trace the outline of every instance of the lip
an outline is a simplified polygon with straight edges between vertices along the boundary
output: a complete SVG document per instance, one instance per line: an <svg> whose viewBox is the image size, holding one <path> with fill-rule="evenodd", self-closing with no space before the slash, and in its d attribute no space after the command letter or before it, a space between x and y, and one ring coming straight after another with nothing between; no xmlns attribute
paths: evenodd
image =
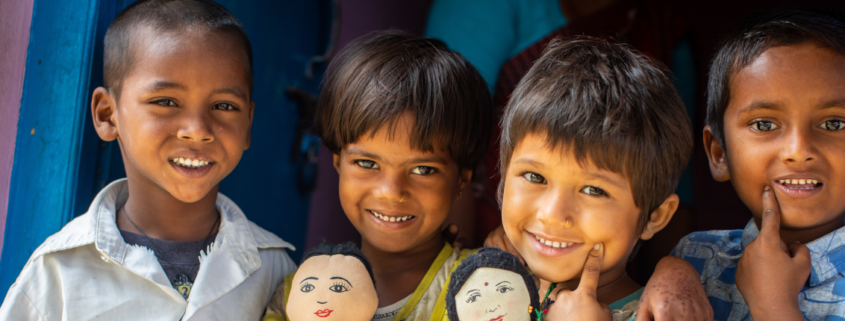
<svg viewBox="0 0 845 321"><path fill-rule="evenodd" d="M414 224L419 218L419 216L407 214L391 211L386 211L370 209L365 209L364 211L367 216L378 226L386 229L393 230L397 230L405 228ZM414 217L406 221L398 222L390 222L382 220L378 218L372 213L374 211L383 215L391 217L414 216Z"/></svg>
<svg viewBox="0 0 845 321"><path fill-rule="evenodd" d="M503 319L507 314L503 315L501 315L495 318L488 320L491 321L502 321Z"/></svg>
<svg viewBox="0 0 845 321"><path fill-rule="evenodd" d="M318 310L317 312L313 313L318 316L318 317L325 318L329 316L329 315L334 311L329 309L325 309L323 310Z"/></svg>
<svg viewBox="0 0 845 321"><path fill-rule="evenodd" d="M786 175L778 177L773 180L771 185L775 187L780 191L782 195L792 198L800 199L805 198L809 198L821 192L826 185L826 181L817 175L809 173L793 173L795 174ZM808 189L799 189L789 188L778 181L782 180L786 180L789 179L808 179L820 181L821 183L815 187Z"/></svg>
<svg viewBox="0 0 845 321"><path fill-rule="evenodd" d="M568 240L562 240L558 238L550 237L543 235L536 235L530 232L525 231L526 237L528 237L531 243L534 248L540 255L552 257L557 257L566 255L571 253L580 248L584 243L580 242L576 242ZM537 236L548 240L562 242L570 242L575 244L565 248L552 248L545 245L541 243L537 240Z"/></svg>

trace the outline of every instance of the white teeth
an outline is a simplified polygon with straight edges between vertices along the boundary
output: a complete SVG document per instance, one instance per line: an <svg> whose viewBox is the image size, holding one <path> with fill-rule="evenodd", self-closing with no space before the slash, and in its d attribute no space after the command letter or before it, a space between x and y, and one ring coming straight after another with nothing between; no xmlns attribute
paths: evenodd
<svg viewBox="0 0 845 321"><path fill-rule="evenodd" d="M194 159L189 159L180 157L172 160L175 163L183 167L194 168L199 168L207 165L211 162L206 161L202 161Z"/></svg>
<svg viewBox="0 0 845 321"><path fill-rule="evenodd" d="M806 184L812 185L816 185L818 184L818 180L810 179L786 179L784 180L779 180L777 181L781 184L802 185L808 185Z"/></svg>
<svg viewBox="0 0 845 321"><path fill-rule="evenodd" d="M804 179L800 179L798 180L799 184L803 185L806 184L806 180Z"/></svg>
<svg viewBox="0 0 845 321"><path fill-rule="evenodd" d="M575 243L569 242L564 242L552 241L544 239L538 236L534 236L540 243L552 248L566 248L573 245Z"/></svg>
<svg viewBox="0 0 845 321"><path fill-rule="evenodd" d="M818 181L816 180L811 180L812 184L817 185L818 183Z"/></svg>
<svg viewBox="0 0 845 321"><path fill-rule="evenodd" d="M392 217L380 214L380 213L374 211L370 211L370 213L371 213L378 218L383 221L390 222L402 222L407 221L415 217L413 216L408 216Z"/></svg>

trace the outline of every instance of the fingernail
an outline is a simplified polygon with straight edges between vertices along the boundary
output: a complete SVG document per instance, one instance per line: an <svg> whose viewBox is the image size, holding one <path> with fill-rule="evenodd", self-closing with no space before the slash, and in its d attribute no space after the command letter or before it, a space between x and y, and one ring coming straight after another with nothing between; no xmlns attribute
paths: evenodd
<svg viewBox="0 0 845 321"><path fill-rule="evenodd" d="M764 187L764 192L770 191L771 189L771 187L767 185L767 186Z"/></svg>
<svg viewBox="0 0 845 321"><path fill-rule="evenodd" d="M594 245L593 249L595 250L599 250L601 245L602 244L598 243Z"/></svg>

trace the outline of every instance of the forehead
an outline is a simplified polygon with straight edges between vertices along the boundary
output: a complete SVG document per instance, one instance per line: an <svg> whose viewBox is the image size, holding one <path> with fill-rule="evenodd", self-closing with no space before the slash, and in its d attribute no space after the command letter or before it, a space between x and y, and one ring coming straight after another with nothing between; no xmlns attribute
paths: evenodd
<svg viewBox="0 0 845 321"><path fill-rule="evenodd" d="M363 263L357 258L353 256L343 255L320 255L309 258L299 266L294 277L295 285L304 279L309 277L328 278L336 276L341 276L345 278L361 280L365 278L369 280L369 273Z"/></svg>
<svg viewBox="0 0 845 321"><path fill-rule="evenodd" d="M527 288L521 275L509 270L487 267L483 267L475 270L465 283L461 289L461 293L475 289L481 290L488 289L495 290L497 284L506 281L510 283L509 286L519 286Z"/></svg>
<svg viewBox="0 0 845 321"><path fill-rule="evenodd" d="M414 146L413 141L414 135L423 135L427 133L415 133L415 117L408 111L394 120L377 128L367 131L358 137L356 141L347 145L345 149L347 153L358 154L372 154L367 156L402 163L409 158L424 159L439 163L450 164L454 162L448 150L439 144L439 140L435 139L431 140L433 144L431 151L423 150L421 146Z"/></svg>
<svg viewBox="0 0 845 321"><path fill-rule="evenodd" d="M133 62L125 78L124 83L134 80L143 82L152 79L164 79L186 85L228 86L237 85L245 88L249 86L249 59L238 38L233 35L194 28L184 28L177 31L162 32L149 27L141 27L133 32L130 48Z"/></svg>
<svg viewBox="0 0 845 321"><path fill-rule="evenodd" d="M845 100L845 57L833 50L818 46L815 42L805 42L795 45L772 47L764 52L750 64L737 72L730 83L731 99L727 113L741 113L753 105L766 105L774 108L822 106L829 102Z"/></svg>

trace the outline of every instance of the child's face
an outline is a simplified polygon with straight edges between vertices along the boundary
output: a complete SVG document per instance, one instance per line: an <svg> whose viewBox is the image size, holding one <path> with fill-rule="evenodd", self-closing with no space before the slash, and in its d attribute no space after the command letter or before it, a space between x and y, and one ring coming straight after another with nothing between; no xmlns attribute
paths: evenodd
<svg viewBox="0 0 845 321"><path fill-rule="evenodd" d="M845 205L845 110L845 57L811 43L776 47L767 50L750 65L742 69L733 77L730 88L731 98L724 117L725 150L705 139L714 177L719 181L731 180L740 197L758 219L762 212L762 194L765 186L771 185L776 194L782 215L781 222L785 228L802 230L823 229L830 225L841 226ZM711 137L707 127L704 138Z"/></svg>
<svg viewBox="0 0 845 321"><path fill-rule="evenodd" d="M232 38L224 35L186 31L178 34L154 34L149 30L139 31L135 66L124 79L119 101L108 118L112 125L121 149L128 178L151 188L160 188L181 201L191 203L202 198L219 184L237 165L244 150L249 147L249 135L254 104L249 97L247 56L244 51L232 45ZM108 138L108 129L104 133L97 124L101 137ZM191 165L176 163L190 161ZM103 111L95 108L95 114Z"/></svg>
<svg viewBox="0 0 845 321"><path fill-rule="evenodd" d="M371 139L369 132L364 134L354 143L348 145L338 154L334 154L334 163L339 175L339 196L344 211L351 222L361 234L364 242L380 250L393 253L412 250L427 242L433 242L440 234L441 226L447 218L450 208L471 176L471 170L460 170L448 152L436 147L434 152L425 152L411 148L409 137L415 120L413 116L407 113L397 121L393 135L384 127L377 130Z"/></svg>
<svg viewBox="0 0 845 321"><path fill-rule="evenodd" d="M579 277L591 249L598 243L604 243L605 249L602 269L603 273L623 273L627 259L640 236L640 211L635 204L629 180L622 175L606 170L601 170L592 165L581 167L573 154L562 147L550 149L544 135L529 134L516 146L507 169L502 205L503 226L507 236L534 273L542 279L553 282L563 282Z"/></svg>

